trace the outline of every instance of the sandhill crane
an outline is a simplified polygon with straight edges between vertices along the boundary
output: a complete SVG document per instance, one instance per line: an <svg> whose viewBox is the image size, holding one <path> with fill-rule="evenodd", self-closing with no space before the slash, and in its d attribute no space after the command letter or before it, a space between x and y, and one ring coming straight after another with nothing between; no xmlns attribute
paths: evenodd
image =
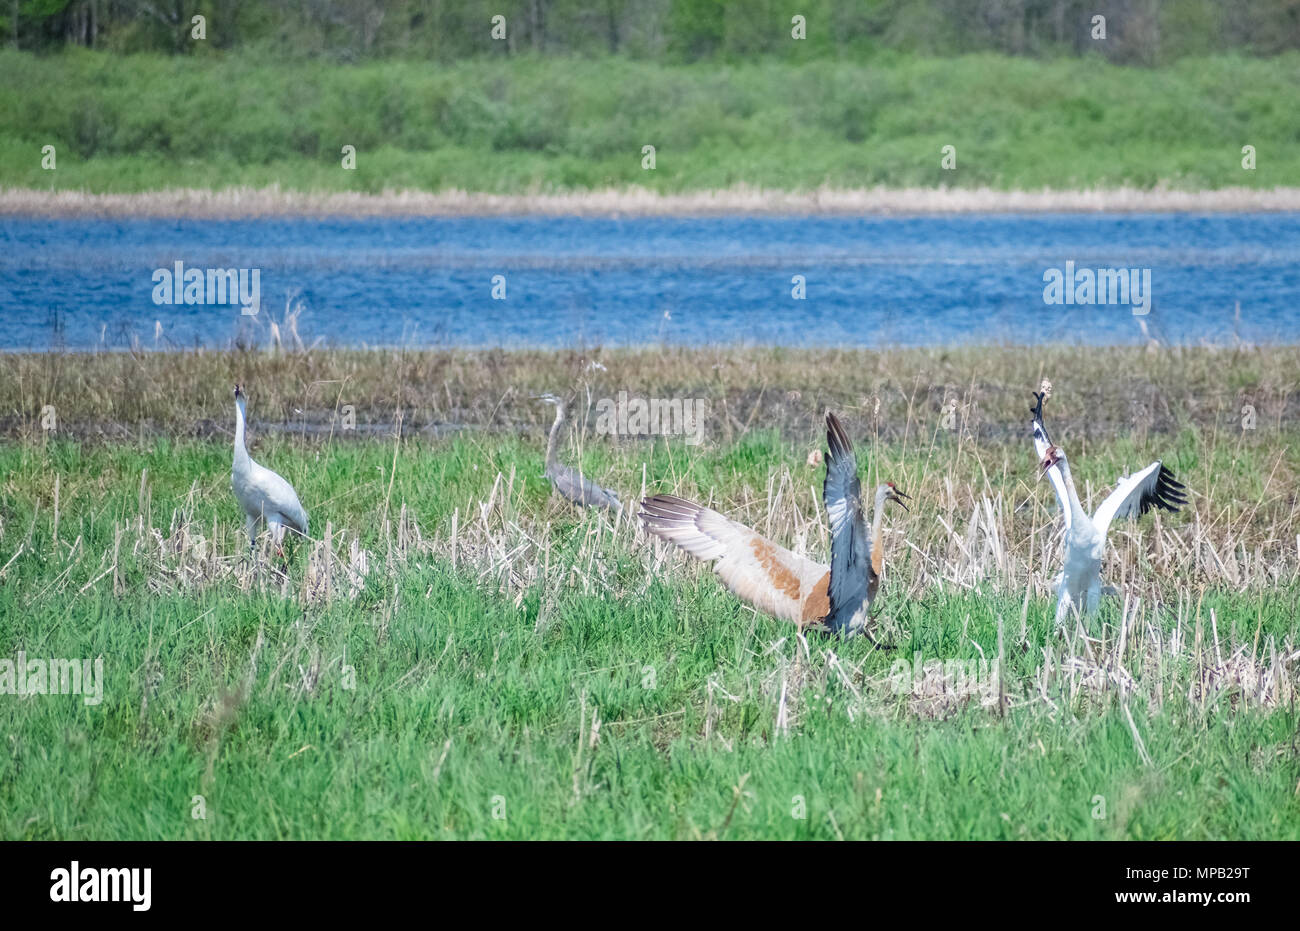
<svg viewBox="0 0 1300 931"><path fill-rule="evenodd" d="M577 470L558 461L558 445L560 432L565 421L566 405L562 399L550 393L535 396L535 399L556 406L556 416L548 436L544 474L559 494L579 506L612 509L617 515L621 515L623 507L617 496L593 482Z"/></svg>
<svg viewBox="0 0 1300 931"><path fill-rule="evenodd" d="M1115 518L1137 517L1154 507L1176 512L1186 501L1184 485L1175 480L1174 474L1159 459L1133 475L1120 478L1116 487L1090 518L1081 506L1065 452L1051 441L1042 422L1042 408L1047 392L1035 392L1036 403L1033 408L1032 435L1041 468L1053 485L1063 514L1066 534L1064 567L1058 578L1057 624L1063 624L1071 609L1091 615L1097 610L1102 592L1100 570L1109 526Z"/></svg>
<svg viewBox="0 0 1300 931"><path fill-rule="evenodd" d="M832 566L798 555L712 509L674 495L660 494L642 500L640 516L650 533L672 543L701 560L714 563L714 571L730 591L759 610L804 628L835 631L844 634L865 633L866 609L878 591L883 555L880 530L885 501L907 497L890 483L877 487L874 535L867 533L861 515L860 487L853 456L837 420L828 415L828 429L833 422L840 435L834 442L824 492L828 512L840 515L832 518ZM871 554L856 567L858 551ZM861 571L864 582L854 585L854 573Z"/></svg>
<svg viewBox="0 0 1300 931"><path fill-rule="evenodd" d="M308 529L308 516L292 486L281 476L253 461L247 451L245 443L245 396L240 385L234 387L236 419L232 473L232 489L246 516L246 526L249 537L250 552L254 550L258 522L264 520L280 555L283 555L282 541L286 527L305 537Z"/></svg>
<svg viewBox="0 0 1300 931"><path fill-rule="evenodd" d="M825 624L840 635L864 634L870 617L870 606L878 591L883 565L882 527L885 503L893 500L909 511L902 498L908 498L889 481L876 487L872 524L868 531L861 496L861 483L857 473L856 459L846 433L834 413L828 412L826 416L828 453L823 495L831 530L830 610Z"/></svg>

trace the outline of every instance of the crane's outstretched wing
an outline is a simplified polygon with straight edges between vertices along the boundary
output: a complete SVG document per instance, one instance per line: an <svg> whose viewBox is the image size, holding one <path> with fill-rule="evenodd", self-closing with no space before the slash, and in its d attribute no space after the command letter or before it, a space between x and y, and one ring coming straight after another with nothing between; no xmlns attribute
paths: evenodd
<svg viewBox="0 0 1300 931"><path fill-rule="evenodd" d="M1093 522L1104 537L1112 520L1117 517L1122 518L1137 517L1154 507L1176 512L1186 501L1185 486L1176 480L1172 472L1158 460L1131 476L1121 479L1117 487L1099 506L1093 518Z"/></svg>
<svg viewBox="0 0 1300 931"><path fill-rule="evenodd" d="M580 506L612 509L618 513L622 513L622 504L615 494L601 487L571 467L559 465L548 470L546 474L550 477L556 489L563 497Z"/></svg>
<svg viewBox="0 0 1300 931"><path fill-rule="evenodd" d="M1042 421L1042 408L1046 397L1046 393L1034 392L1036 403L1031 410L1033 417L1031 429L1038 464L1045 459L1048 448L1053 445ZM1053 466L1048 469L1046 474L1056 493L1066 531L1070 529L1072 517L1063 476L1058 466Z"/></svg>
<svg viewBox="0 0 1300 931"><path fill-rule="evenodd" d="M747 526L731 520L714 510L674 495L662 494L642 500L640 516L649 532L679 547L702 561L714 562L713 569L729 590L761 611L802 626L819 622L829 613L828 587L829 573L828 567L798 555L766 539Z"/></svg>
<svg viewBox="0 0 1300 931"><path fill-rule="evenodd" d="M869 562L871 541L863 510L856 459L846 433L833 413L828 412L826 417L828 450L823 495L831 530L830 611L828 622L833 629L843 628L867 601L871 570Z"/></svg>

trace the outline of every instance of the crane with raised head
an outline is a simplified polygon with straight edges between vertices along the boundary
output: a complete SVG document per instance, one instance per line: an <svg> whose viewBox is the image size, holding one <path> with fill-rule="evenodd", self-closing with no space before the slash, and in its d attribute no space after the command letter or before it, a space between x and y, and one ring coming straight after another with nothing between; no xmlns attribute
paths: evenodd
<svg viewBox="0 0 1300 931"><path fill-rule="evenodd" d="M1090 517L1081 506L1065 450L1051 441L1042 420L1042 408L1048 392L1033 392L1037 402L1032 409L1031 431L1042 474L1047 476L1056 493L1064 519L1065 539L1065 559L1061 574L1057 577L1058 597L1056 620L1061 625L1072 610L1090 615L1097 610L1103 590L1100 572L1109 527L1116 518L1136 518L1155 507L1174 512L1186 503L1185 486L1176 480L1173 472L1158 459L1133 475L1121 477L1116 486Z"/></svg>
<svg viewBox="0 0 1300 931"><path fill-rule="evenodd" d="M245 442L246 424L246 399L241 385L234 385L236 417L232 471L232 489L246 517L246 526L251 551L255 550L257 526L264 521L279 554L283 556L282 540L287 529L306 537L308 530L308 516L292 486L280 475L254 461L248 453Z"/></svg>

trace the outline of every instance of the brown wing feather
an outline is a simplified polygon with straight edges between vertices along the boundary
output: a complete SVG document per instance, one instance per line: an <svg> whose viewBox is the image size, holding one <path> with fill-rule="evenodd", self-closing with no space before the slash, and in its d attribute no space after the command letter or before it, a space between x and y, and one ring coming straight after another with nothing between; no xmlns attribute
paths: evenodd
<svg viewBox="0 0 1300 931"><path fill-rule="evenodd" d="M776 617L802 625L819 622L829 611L829 567L798 555L712 509L673 495L656 495L641 502L641 518L649 532L678 546L699 559L714 562L714 571L730 591L753 606Z"/></svg>
<svg viewBox="0 0 1300 931"><path fill-rule="evenodd" d="M828 569L823 576L815 583L811 592L805 601L800 626L812 625L820 626L830 612L829 586L830 582L830 574Z"/></svg>

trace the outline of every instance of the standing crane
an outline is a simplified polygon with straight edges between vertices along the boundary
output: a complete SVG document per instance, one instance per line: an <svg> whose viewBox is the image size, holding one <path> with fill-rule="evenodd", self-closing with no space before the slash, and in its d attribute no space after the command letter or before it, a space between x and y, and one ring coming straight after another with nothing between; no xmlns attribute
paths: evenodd
<svg viewBox="0 0 1300 931"><path fill-rule="evenodd" d="M556 416L548 436L544 475L552 484L558 494L579 506L610 509L620 516L624 508L616 495L591 481L578 470L558 462L558 445L560 433L566 417L566 405L562 399L553 394L547 393L533 398L555 406Z"/></svg>
<svg viewBox="0 0 1300 931"><path fill-rule="evenodd" d="M1185 487L1161 461L1157 460L1133 475L1120 478L1116 487L1089 518L1080 503L1066 454L1061 447L1052 443L1042 422L1042 407L1047 395L1045 391L1033 393L1037 401L1033 408L1032 437L1041 468L1052 484L1064 516L1065 532L1065 562L1058 581L1057 624L1063 624L1071 609L1090 615L1096 612L1103 592L1100 579L1100 572L1109 526L1115 518L1136 518L1154 507L1176 512L1186 502Z"/></svg>
<svg viewBox="0 0 1300 931"><path fill-rule="evenodd" d="M878 590L883 558L881 526L885 501L908 497L889 483L877 487L873 532L868 534L861 513L860 487L854 458L838 420L828 413L828 436L832 457L828 462L824 494L832 532L832 562L830 566L798 555L715 510L674 495L660 494L642 500L640 515L648 531L706 562L712 562L714 572L732 593L759 610L805 629L832 631L847 635L865 632L866 611ZM854 584L855 573L862 574L863 584Z"/></svg>
<svg viewBox="0 0 1300 931"><path fill-rule="evenodd" d="M306 537L308 529L308 516L292 486L280 475L252 460L245 446L246 415L245 410L246 400L241 385L235 385L234 390L236 418L232 472L232 486L234 493L246 516L246 528L249 536L250 552L254 551L258 523L264 520L280 555L284 556L282 542L286 528Z"/></svg>

